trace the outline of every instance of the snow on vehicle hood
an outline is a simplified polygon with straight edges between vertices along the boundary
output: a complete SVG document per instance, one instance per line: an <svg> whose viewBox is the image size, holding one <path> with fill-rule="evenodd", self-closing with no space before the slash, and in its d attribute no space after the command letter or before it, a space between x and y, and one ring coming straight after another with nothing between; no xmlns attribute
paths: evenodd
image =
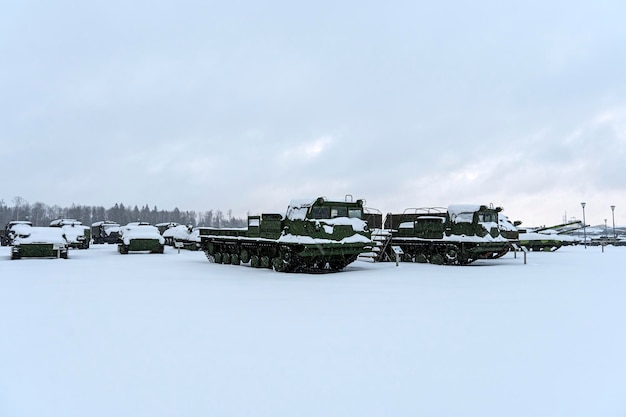
<svg viewBox="0 0 626 417"><path fill-rule="evenodd" d="M122 228L122 239L125 245L129 245L132 239L154 239L158 240L160 244L164 244L165 240L156 227L149 225L127 225Z"/></svg>
<svg viewBox="0 0 626 417"><path fill-rule="evenodd" d="M67 240L64 235L62 228L50 227L33 227L29 226L28 228L21 228L13 242L13 245L42 243L47 244L67 244Z"/></svg>

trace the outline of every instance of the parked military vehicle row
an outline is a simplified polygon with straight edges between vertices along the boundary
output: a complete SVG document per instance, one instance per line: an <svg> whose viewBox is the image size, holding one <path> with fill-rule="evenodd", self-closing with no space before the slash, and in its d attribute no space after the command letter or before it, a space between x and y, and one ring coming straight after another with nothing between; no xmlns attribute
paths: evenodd
<svg viewBox="0 0 626 417"><path fill-rule="evenodd" d="M122 255L136 250L162 254L166 245L193 250L202 249L210 262L236 265L247 264L253 267L273 269L282 272L306 272L313 273L339 271L360 257L378 262L395 261L455 265L466 265L481 259L498 259L513 249L552 251L568 244L578 244L579 240L566 234L581 227L581 221L531 230L519 229L521 222L511 222L502 213L502 208L484 205L451 205L447 207L428 207L407 209L400 213L389 213L385 216L378 210L365 207L365 200L355 200L349 195L343 200L330 200L324 197L313 199L291 201L284 216L278 213L268 213L248 216L247 228L191 227L172 222L158 224L154 226L142 222L130 223L124 226L108 221L94 222L90 228L73 219L61 219L51 222L50 226L61 229L68 247L88 248L90 239L96 244L106 243L115 244ZM19 229L33 226L28 222L10 222L2 236L3 240L12 245Z"/></svg>

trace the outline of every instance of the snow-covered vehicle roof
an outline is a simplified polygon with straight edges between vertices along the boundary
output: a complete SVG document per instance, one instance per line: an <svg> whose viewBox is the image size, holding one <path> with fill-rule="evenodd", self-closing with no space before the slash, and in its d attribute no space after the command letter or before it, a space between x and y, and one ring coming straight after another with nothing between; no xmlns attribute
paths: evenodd
<svg viewBox="0 0 626 417"><path fill-rule="evenodd" d="M107 227L111 226L119 226L121 225L117 223L112 221L104 220L106 221L100 221L92 223L92 227L96 227L103 226Z"/></svg>
<svg viewBox="0 0 626 417"><path fill-rule="evenodd" d="M163 232L163 237L166 238L171 237L175 239L185 240L189 238L190 232L188 226L178 224L178 225L171 227L167 229Z"/></svg>
<svg viewBox="0 0 626 417"><path fill-rule="evenodd" d="M16 235L12 243L16 246L22 244L67 244L67 240L62 228L48 227L39 227L29 226L27 227L19 227L17 231L15 229Z"/></svg>
<svg viewBox="0 0 626 417"><path fill-rule="evenodd" d="M165 241L157 227L147 224L134 223L130 223L121 229L122 231L122 239L124 242L124 244L129 244L129 241L133 239L154 239L158 240L163 245Z"/></svg>
<svg viewBox="0 0 626 417"><path fill-rule="evenodd" d="M349 201L337 199L328 199L324 197L319 197L317 198L310 198L292 199L289 204L285 218L292 220L305 220L310 208L316 205L328 207L336 204L338 208L342 206L361 211L359 217L361 217L363 212L363 200ZM340 216L331 215L329 218L340 217ZM352 215L346 214L347 215L342 217L353 217Z"/></svg>
<svg viewBox="0 0 626 417"><path fill-rule="evenodd" d="M50 222L50 226L56 226L75 225L82 225L82 222L78 220L74 219L57 219Z"/></svg>

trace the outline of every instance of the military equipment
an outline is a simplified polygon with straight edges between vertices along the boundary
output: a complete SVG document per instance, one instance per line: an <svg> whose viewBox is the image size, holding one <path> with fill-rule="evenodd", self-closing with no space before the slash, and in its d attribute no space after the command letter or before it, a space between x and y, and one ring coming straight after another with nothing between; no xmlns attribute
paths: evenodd
<svg viewBox="0 0 626 417"><path fill-rule="evenodd" d="M433 207L406 209L403 213L397 214L388 213L385 219L385 228L381 231L375 231L374 237L378 246L375 250L374 261L392 261L397 260L422 263L466 265L478 259L493 259L501 257L511 249L511 243L501 233L498 223L498 214L501 209L480 205L452 205L447 208Z"/></svg>
<svg viewBox="0 0 626 417"><path fill-rule="evenodd" d="M120 243L118 245L118 250L120 254L127 254L132 251L148 251L151 253L164 253L164 239L157 228L147 223L139 222L137 223L130 223L121 229Z"/></svg>
<svg viewBox="0 0 626 417"><path fill-rule="evenodd" d="M103 244L105 243L114 244L119 242L121 231L121 227L118 223L111 221L105 221L94 222L91 226L91 236L94 244Z"/></svg>
<svg viewBox="0 0 626 417"><path fill-rule="evenodd" d="M25 257L41 257L68 258L68 243L61 228L41 227L35 227L22 224L12 228L13 234L11 253L11 259L19 259Z"/></svg>
<svg viewBox="0 0 626 417"><path fill-rule="evenodd" d="M50 222L50 226L62 228L69 245L71 248L88 249L90 244L91 236L90 228L88 226L84 226L81 222L75 219L58 219Z"/></svg>
<svg viewBox="0 0 626 417"><path fill-rule="evenodd" d="M168 228L162 232L162 236L164 237L166 245L191 250L200 250L199 233L198 229L188 226L178 224Z"/></svg>
<svg viewBox="0 0 626 417"><path fill-rule="evenodd" d="M322 197L304 200L293 200L289 205L285 216L272 213L248 216L248 228L222 228L202 227L198 228L202 248L210 262L238 265L249 263L251 267L271 268L279 272L303 272L314 273L339 271L356 260L359 254L371 250L371 235L363 214L363 200L354 201L349 195L344 201L332 201Z"/></svg>
<svg viewBox="0 0 626 417"><path fill-rule="evenodd" d="M6 225L2 235L0 236L1 240L1 246L8 246L12 245L12 242L15 235L15 228L18 227L18 229L22 225L28 226L32 226L32 222L26 221L17 220L15 221L11 221Z"/></svg>

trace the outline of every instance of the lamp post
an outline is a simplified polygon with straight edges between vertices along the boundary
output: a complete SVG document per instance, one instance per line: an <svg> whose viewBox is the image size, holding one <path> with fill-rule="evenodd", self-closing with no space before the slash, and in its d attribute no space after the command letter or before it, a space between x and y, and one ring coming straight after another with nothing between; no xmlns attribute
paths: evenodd
<svg viewBox="0 0 626 417"><path fill-rule="evenodd" d="M616 243L616 237L615 226L615 222L614 215L615 205L611 205L610 207L612 211L612 222L613 226L614 242L614 246Z"/></svg>
<svg viewBox="0 0 626 417"><path fill-rule="evenodd" d="M585 250L587 247L586 228L585 212L585 208L586 204L585 202L581 202L581 206L583 211L583 226L584 240L584 244Z"/></svg>

